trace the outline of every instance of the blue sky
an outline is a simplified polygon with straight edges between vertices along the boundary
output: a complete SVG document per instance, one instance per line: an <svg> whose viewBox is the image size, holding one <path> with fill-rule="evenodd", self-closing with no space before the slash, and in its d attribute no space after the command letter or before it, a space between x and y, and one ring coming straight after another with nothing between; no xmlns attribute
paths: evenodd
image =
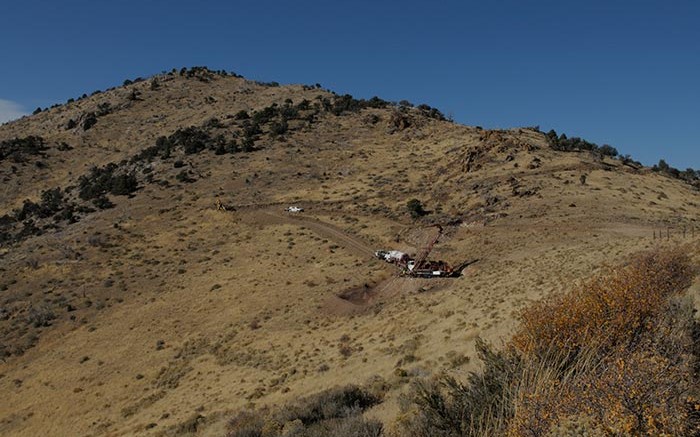
<svg viewBox="0 0 700 437"><path fill-rule="evenodd" d="M539 125L602 144L608 143L650 165L662 157L677 168L700 167L700 1L523 1L344 1L160 1L6 0L0 18L2 77L0 84L0 120L97 90L121 84L124 79L153 74L176 67L199 65L234 71L251 79L289 83L318 83L335 91L361 97L377 95L388 100L406 100L435 106L461 123L491 128Z"/></svg>

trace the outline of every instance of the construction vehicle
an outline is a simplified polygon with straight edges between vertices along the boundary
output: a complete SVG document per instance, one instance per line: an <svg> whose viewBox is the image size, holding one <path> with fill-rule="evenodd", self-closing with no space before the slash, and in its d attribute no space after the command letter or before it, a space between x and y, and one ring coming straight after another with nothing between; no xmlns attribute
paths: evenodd
<svg viewBox="0 0 700 437"><path fill-rule="evenodd" d="M407 276L427 278L442 277L449 277L452 273L452 269L445 261L424 261L418 265L415 260L410 260L402 271L403 275Z"/></svg>
<svg viewBox="0 0 700 437"><path fill-rule="evenodd" d="M451 267L443 261L428 261L428 256L439 239L442 234L443 228L439 225L435 225L437 231L435 235L430 241L419 253L416 258L407 262L402 270L402 274L406 276L419 277L440 277L449 276L452 272Z"/></svg>
<svg viewBox="0 0 700 437"><path fill-rule="evenodd" d="M470 265L478 261L476 258L472 260L468 260L455 267L453 267L444 261L424 261L420 264L418 264L414 261L409 261L406 266L402 271L401 274L405 276L425 278L432 278L447 277L454 278L459 277L464 269Z"/></svg>
<svg viewBox="0 0 700 437"><path fill-rule="evenodd" d="M403 252L395 250L379 250L375 251L375 256L387 262L397 264L401 269L400 274L404 276L424 278L455 277L460 276L463 269L477 260L466 261L454 268L444 261L432 261L427 259L434 246L442 235L443 229L441 225L434 225L437 229L437 233L421 251L414 258Z"/></svg>

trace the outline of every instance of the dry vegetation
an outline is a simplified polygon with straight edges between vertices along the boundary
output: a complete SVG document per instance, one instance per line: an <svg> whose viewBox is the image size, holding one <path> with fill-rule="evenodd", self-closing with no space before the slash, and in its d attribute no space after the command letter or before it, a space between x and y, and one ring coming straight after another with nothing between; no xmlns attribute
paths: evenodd
<svg viewBox="0 0 700 437"><path fill-rule="evenodd" d="M478 389L499 401L497 410L475 401L470 408L498 418L508 432L554 429L639 426L613 397L604 404L612 416L599 416L595 409L576 411L567 400L584 389L561 376L567 372L596 375L602 391L634 368L671 377L685 371L689 357L673 355L683 343L688 303L661 295L684 285L681 273L654 289L614 274L581 286L569 297L556 297L605 265L614 265L641 251L673 247L696 240L700 203L697 190L669 169L646 169L581 140L558 141L534 128L487 130L450 123L431 107L338 96L317 86L261 84L227 73L193 67L84 96L0 127L0 391L0 435L226 435L231 416L261 418L272 435L288 433L401 433L403 420L410 420L412 382L446 374L438 392ZM432 235L436 222L445 229L431 256L455 264L477 259L460 278L431 280L396 277L396 268L372 258L372 250L390 248L416 253ZM357 407L353 398L313 420L305 419L316 403L342 393L352 383L377 400ZM608 345L585 328L591 319L622 336ZM517 398L499 398L497 381L520 381ZM575 356L599 365L586 369L546 363ZM665 347L646 331L649 321L672 342ZM547 299L527 312L519 332L516 315L542 297ZM569 319L550 317L558 306L570 305ZM640 285L639 296L623 293L617 284ZM629 361L617 372L615 358L629 350ZM293 217L282 210L293 203L306 211ZM660 418L656 428L675 430L673 420ZM655 266L665 266L678 257L660 254ZM503 351L485 346L510 339L515 337ZM548 370L538 373L521 363L529 360ZM668 402L663 408L681 408L686 404ZM494 422L480 420L478 427L494 427Z"/></svg>
<svg viewBox="0 0 700 437"><path fill-rule="evenodd" d="M405 402L402 434L416 436L507 435L511 436L612 435L696 435L700 430L700 382L697 378L699 326L695 318L692 300L683 294L694 278L695 269L688 255L678 250L642 254L626 265L602 273L569 293L553 296L523 310L521 325L502 351L495 351L483 343L478 346L485 368L462 382L450 377L417 383Z"/></svg>
<svg viewBox="0 0 700 437"><path fill-rule="evenodd" d="M375 419L365 419L361 414L381 401L381 393L374 393L368 389L355 386L330 389L304 399L300 399L295 405L289 405L272 410L254 411L241 411L229 420L227 437L281 436L318 437L331 435L365 437L380 437L383 432L383 424Z"/></svg>

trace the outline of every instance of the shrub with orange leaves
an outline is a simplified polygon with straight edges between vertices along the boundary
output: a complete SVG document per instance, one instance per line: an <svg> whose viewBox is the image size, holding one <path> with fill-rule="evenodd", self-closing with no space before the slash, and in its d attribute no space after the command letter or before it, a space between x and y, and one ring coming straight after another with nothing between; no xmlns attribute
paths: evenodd
<svg viewBox="0 0 700 437"><path fill-rule="evenodd" d="M515 413L509 421L505 434L511 436L543 436L553 427L569 417L583 416L591 418L607 435L642 436L650 435L665 436L693 435L699 430L697 416L693 409L692 398L688 398L687 393L697 388L696 382L692 381L692 369L688 360L673 363L674 359L664 357L651 351L641 351L628 355L617 354L604 357L601 361L587 363L590 367L582 366L575 372L565 372L563 377L541 371L528 383L519 382L514 408Z"/></svg>
<svg viewBox="0 0 700 437"><path fill-rule="evenodd" d="M512 436L543 435L554 425L568 417L585 416L593 419L607 435L660 436L692 435L700 430L700 423L689 394L698 394L700 386L695 376L697 327L692 301L688 298L679 296L690 284L695 272L688 257L679 251L646 253L618 269L610 269L570 293L537 303L523 312L521 325L510 345L527 363L523 367L530 370L530 376L525 372L519 380L513 416L508 425L507 434Z"/></svg>
<svg viewBox="0 0 700 437"><path fill-rule="evenodd" d="M677 250L647 253L637 257L625 266L607 270L571 292L536 303L524 310L521 316L522 322L511 343L516 349L525 354L540 354L553 348L574 353L583 348L598 348L604 351L617 347L631 347L649 328L669 297L682 292L689 286L694 275L694 270L688 256Z"/></svg>
<svg viewBox="0 0 700 437"><path fill-rule="evenodd" d="M569 293L548 298L524 310L519 328L504 350L497 353L482 343L480 347L484 369L479 373L472 373L464 384L446 377L433 383L419 383L403 412L402 434L413 437L444 436L500 436L521 437L590 435L601 436L667 436L700 435L700 341L700 325L696 322L693 300L681 293L690 285L695 273L692 262L686 254L676 250L652 252L640 255L623 266L608 269Z"/></svg>

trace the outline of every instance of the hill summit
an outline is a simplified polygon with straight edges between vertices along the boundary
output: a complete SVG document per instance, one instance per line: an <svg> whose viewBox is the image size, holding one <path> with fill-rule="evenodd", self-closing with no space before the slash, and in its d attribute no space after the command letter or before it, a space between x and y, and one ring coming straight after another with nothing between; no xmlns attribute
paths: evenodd
<svg viewBox="0 0 700 437"><path fill-rule="evenodd" d="M474 371L476 338L499 341L513 333L516 312L532 300L563 290L603 264L621 261L638 250L695 238L700 210L697 171L645 167L612 148L532 127L492 130L455 124L432 106L339 95L317 86L253 82L234 74L197 67L124 82L123 86L96 92L0 126L0 358L0 387L6 395L0 406L0 431L4 435L184 435L191 432L222 436L229 412L251 405L276 405L338 385L367 381L384 386L387 398L366 413L385 421L396 413L399 395L408 380L439 372ZM377 249L465 268L452 277L422 278L374 256Z"/></svg>

